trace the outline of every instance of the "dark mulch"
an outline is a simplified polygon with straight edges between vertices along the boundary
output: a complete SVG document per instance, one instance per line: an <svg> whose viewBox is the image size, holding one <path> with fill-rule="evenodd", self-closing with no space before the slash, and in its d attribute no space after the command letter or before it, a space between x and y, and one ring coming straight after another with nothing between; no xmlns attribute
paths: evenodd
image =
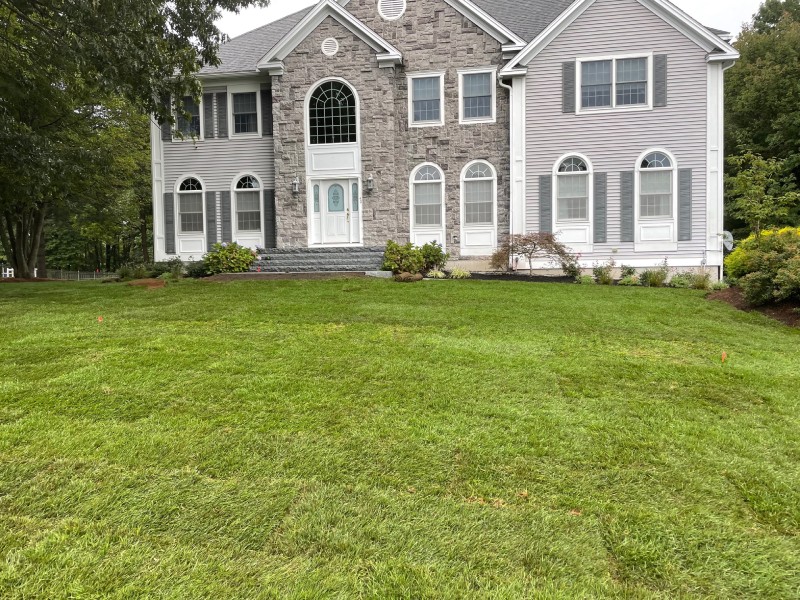
<svg viewBox="0 0 800 600"><path fill-rule="evenodd" d="M742 291L738 288L732 287L727 289L716 291L708 295L708 299L726 302L738 309L749 312L754 311L760 312L787 325L795 327L800 327L800 304L791 302L786 302L772 305L755 307L751 306L743 296Z"/></svg>
<svg viewBox="0 0 800 600"><path fill-rule="evenodd" d="M529 275L525 273L512 273L498 272L494 273L490 272L477 273L473 272L471 276L472 279L485 280L516 281L543 283L574 283L575 279L571 277L561 276Z"/></svg>

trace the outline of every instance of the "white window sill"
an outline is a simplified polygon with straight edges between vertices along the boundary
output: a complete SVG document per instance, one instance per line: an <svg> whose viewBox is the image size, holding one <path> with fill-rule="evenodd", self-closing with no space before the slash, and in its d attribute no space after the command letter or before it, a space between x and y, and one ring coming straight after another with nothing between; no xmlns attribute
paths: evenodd
<svg viewBox="0 0 800 600"><path fill-rule="evenodd" d="M444 123L440 121L438 122L415 122L409 123L409 128L415 128L436 127L442 127Z"/></svg>
<svg viewBox="0 0 800 600"><path fill-rule="evenodd" d="M254 138L261 137L261 134L258 132L248 132L246 133L230 133L228 137L230 139L247 138Z"/></svg>
<svg viewBox="0 0 800 600"><path fill-rule="evenodd" d="M462 125L483 124L491 124L496 123L496 119L493 117L490 118L488 117L486 118L466 119L462 119L458 122Z"/></svg>
<svg viewBox="0 0 800 600"><path fill-rule="evenodd" d="M604 114L624 113L633 112L645 112L652 111L653 107L649 105L632 105L630 106L613 107L591 108L584 108L582 107L577 110L576 114L580 116Z"/></svg>

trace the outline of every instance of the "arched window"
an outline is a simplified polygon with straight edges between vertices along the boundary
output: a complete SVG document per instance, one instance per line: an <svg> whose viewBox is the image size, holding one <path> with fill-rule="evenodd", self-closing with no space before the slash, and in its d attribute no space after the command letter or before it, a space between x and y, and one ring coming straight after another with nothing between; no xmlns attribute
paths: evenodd
<svg viewBox="0 0 800 600"><path fill-rule="evenodd" d="M327 144L352 143L357 142L357 110L355 94L349 86L342 82L333 80L324 82L317 87L312 94L309 101L309 123L310 145Z"/></svg>
<svg viewBox="0 0 800 600"><path fill-rule="evenodd" d="M639 217L643 219L668 219L673 217L674 191L674 176L675 168L674 161L665 152L653 151L645 155L637 166L639 173Z"/></svg>
<svg viewBox="0 0 800 600"><path fill-rule="evenodd" d="M183 180L180 184L178 190L178 206L180 229L180 233L192 233L204 231L203 199L202 184L196 178L190 177Z"/></svg>
<svg viewBox="0 0 800 600"><path fill-rule="evenodd" d="M438 227L442 225L443 187L443 176L441 170L435 165L428 164L417 167L412 178L413 183L412 187L414 218L414 225L420 227Z"/></svg>
<svg viewBox="0 0 800 600"><path fill-rule="evenodd" d="M464 225L492 225L494 221L494 209L496 194L496 177L495 172L491 165L482 161L477 161L467 165L462 173L463 199L463 204Z"/></svg>
<svg viewBox="0 0 800 600"><path fill-rule="evenodd" d="M556 214L558 222L571 221L589 221L589 212L590 168L585 159L575 156L571 156L561 161L557 168L556 175Z"/></svg>
<svg viewBox="0 0 800 600"><path fill-rule="evenodd" d="M237 227L238 231L261 231L261 186L258 180L254 176L246 175L238 179L235 190L235 207L237 218Z"/></svg>

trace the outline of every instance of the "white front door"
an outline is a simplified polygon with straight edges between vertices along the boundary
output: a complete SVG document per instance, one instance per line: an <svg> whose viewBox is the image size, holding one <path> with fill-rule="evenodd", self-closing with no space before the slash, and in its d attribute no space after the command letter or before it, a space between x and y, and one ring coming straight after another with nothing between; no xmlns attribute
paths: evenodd
<svg viewBox="0 0 800 600"><path fill-rule="evenodd" d="M339 180L326 180L313 182L311 199L312 229L312 244L332 245L355 244L360 243L361 229L361 217L359 188L357 180L343 179Z"/></svg>

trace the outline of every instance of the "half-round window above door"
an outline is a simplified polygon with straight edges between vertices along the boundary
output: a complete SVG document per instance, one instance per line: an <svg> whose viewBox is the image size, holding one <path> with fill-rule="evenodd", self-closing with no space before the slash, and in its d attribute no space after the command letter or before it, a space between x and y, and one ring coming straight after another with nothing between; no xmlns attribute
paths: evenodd
<svg viewBox="0 0 800 600"><path fill-rule="evenodd" d="M400 18L404 14L406 7L406 0L379 0L378 5L378 10L381 17L387 21L392 21Z"/></svg>

